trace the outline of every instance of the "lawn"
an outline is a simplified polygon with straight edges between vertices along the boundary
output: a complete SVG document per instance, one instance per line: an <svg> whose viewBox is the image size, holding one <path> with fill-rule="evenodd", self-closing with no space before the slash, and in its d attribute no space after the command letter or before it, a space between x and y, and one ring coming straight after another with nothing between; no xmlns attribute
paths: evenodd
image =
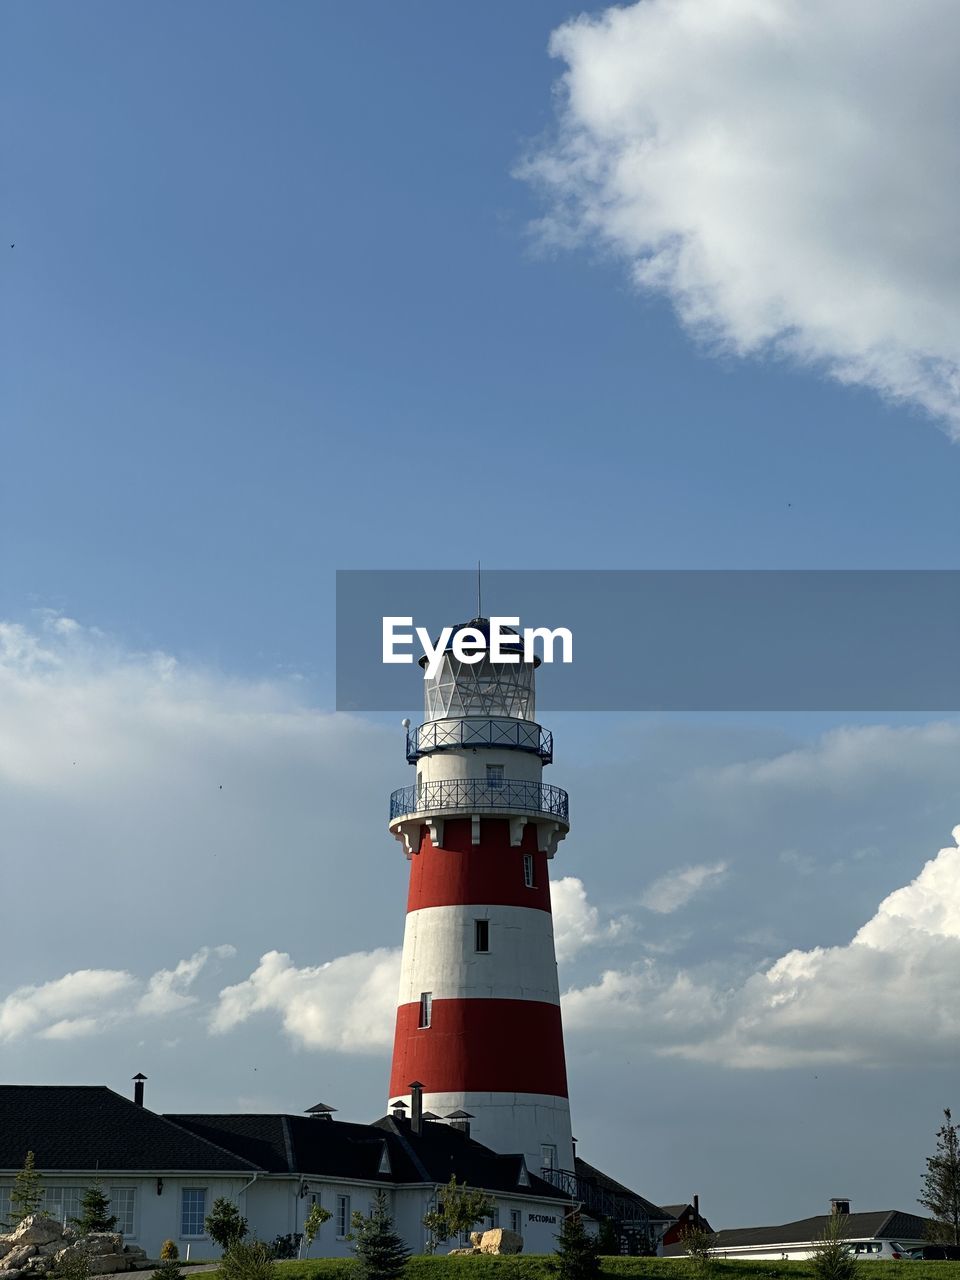
<svg viewBox="0 0 960 1280"><path fill-rule="evenodd" d="M420 1255L411 1258L406 1271L407 1280L553 1280L555 1255L435 1257ZM695 1273L690 1263L683 1259L606 1257L601 1260L604 1280L693 1280ZM710 1271L715 1280L812 1280L814 1273L811 1261L767 1261L717 1260ZM960 1280L960 1262L908 1262L881 1261L860 1263L861 1280L870 1280L876 1268L876 1280L893 1280L889 1273L894 1271L899 1280ZM318 1259L278 1263L280 1280L347 1280L354 1268L350 1260Z"/></svg>

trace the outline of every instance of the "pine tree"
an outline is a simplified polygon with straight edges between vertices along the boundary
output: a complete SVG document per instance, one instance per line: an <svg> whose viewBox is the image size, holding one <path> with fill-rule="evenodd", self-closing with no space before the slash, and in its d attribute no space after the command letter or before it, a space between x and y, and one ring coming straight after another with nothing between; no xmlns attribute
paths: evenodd
<svg viewBox="0 0 960 1280"><path fill-rule="evenodd" d="M353 1215L352 1247L356 1257L361 1280L394 1280L403 1274L410 1252L400 1236L394 1229L393 1221L388 1212L385 1193L379 1190L376 1195L372 1212L367 1218L358 1212Z"/></svg>
<svg viewBox="0 0 960 1280"><path fill-rule="evenodd" d="M16 1174L10 1196L10 1228L15 1228L24 1217L39 1212L45 1194L42 1177L36 1169L34 1151L27 1151L22 1169Z"/></svg>
<svg viewBox="0 0 960 1280"><path fill-rule="evenodd" d="M110 1200L104 1193L98 1179L84 1191L80 1201L80 1216L71 1220L81 1235L96 1232L111 1232L116 1228L117 1216L109 1214Z"/></svg>
<svg viewBox="0 0 960 1280"><path fill-rule="evenodd" d="M557 1271L562 1280L596 1280L600 1273L599 1241L586 1231L579 1211L574 1210L565 1216L557 1241Z"/></svg>
<svg viewBox="0 0 960 1280"><path fill-rule="evenodd" d="M937 1145L935 1155L926 1159L927 1171L923 1178L923 1194L917 1201L932 1213L934 1221L930 1229L931 1238L940 1243L960 1244L960 1135L960 1125L953 1124L951 1110L947 1107L944 1111L945 1122L937 1132Z"/></svg>

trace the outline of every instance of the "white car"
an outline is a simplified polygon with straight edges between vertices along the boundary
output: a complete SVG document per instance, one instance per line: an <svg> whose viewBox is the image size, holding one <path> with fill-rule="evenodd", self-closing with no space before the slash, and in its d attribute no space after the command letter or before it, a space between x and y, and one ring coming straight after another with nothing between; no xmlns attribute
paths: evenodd
<svg viewBox="0 0 960 1280"><path fill-rule="evenodd" d="M870 1239L866 1240L852 1240L846 1242L851 1253L855 1255L858 1260L906 1260L910 1258L913 1246L905 1246L896 1241L885 1239Z"/></svg>

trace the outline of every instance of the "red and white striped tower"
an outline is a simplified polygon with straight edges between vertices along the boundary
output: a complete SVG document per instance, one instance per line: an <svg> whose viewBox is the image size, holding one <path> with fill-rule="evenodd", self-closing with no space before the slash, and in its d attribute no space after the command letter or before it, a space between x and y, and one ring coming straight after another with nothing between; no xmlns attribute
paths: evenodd
<svg viewBox="0 0 960 1280"><path fill-rule="evenodd" d="M425 722L407 733L407 760L417 766L416 782L391 796L390 829L404 844L411 870L389 1099L412 1103L410 1084L423 1083L422 1107L445 1118L458 1111L471 1116L471 1135L497 1152L522 1152L532 1172L545 1167L573 1170L574 1164L547 862L569 829L567 792L542 782L542 767L552 761L552 736L536 722L534 663L459 662L448 648L437 675L425 680ZM467 624L489 635L489 622L480 617Z"/></svg>

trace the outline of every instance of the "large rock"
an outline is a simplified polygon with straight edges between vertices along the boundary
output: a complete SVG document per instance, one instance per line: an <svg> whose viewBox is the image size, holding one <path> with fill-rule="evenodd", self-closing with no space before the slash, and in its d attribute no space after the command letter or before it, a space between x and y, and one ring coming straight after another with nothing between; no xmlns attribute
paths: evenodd
<svg viewBox="0 0 960 1280"><path fill-rule="evenodd" d="M482 1254L518 1254L522 1252L523 1244L522 1238L518 1233L502 1228L494 1228L483 1233L479 1247Z"/></svg>
<svg viewBox="0 0 960 1280"><path fill-rule="evenodd" d="M0 1236L0 1259L3 1259L11 1250L14 1246L14 1243L11 1237L4 1235Z"/></svg>
<svg viewBox="0 0 960 1280"><path fill-rule="evenodd" d="M43 1214L32 1214L23 1218L12 1233L12 1239L15 1244L43 1245L59 1239L62 1232L60 1224L53 1219Z"/></svg>
<svg viewBox="0 0 960 1280"><path fill-rule="evenodd" d="M17 1269L21 1268L29 1258L36 1254L37 1246L30 1244L17 1244L7 1254L3 1261L3 1267L4 1271L12 1268Z"/></svg>
<svg viewBox="0 0 960 1280"><path fill-rule="evenodd" d="M112 1232L87 1233L77 1240L77 1245L86 1253L91 1256L104 1256L112 1254L123 1254L123 1239L121 1234Z"/></svg>

